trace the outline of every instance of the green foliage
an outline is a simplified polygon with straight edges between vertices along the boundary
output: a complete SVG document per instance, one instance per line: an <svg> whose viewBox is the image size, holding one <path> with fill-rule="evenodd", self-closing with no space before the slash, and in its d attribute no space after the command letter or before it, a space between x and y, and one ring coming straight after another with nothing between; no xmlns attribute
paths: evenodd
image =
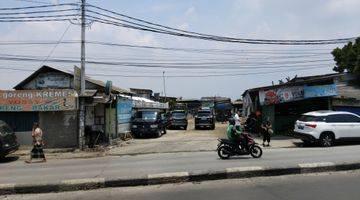
<svg viewBox="0 0 360 200"><path fill-rule="evenodd" d="M339 72L349 72L356 75L360 76L360 38L356 38L355 43L350 42L347 44L342 48L337 48L332 51L332 54L336 63L336 65L333 69L334 71Z"/></svg>

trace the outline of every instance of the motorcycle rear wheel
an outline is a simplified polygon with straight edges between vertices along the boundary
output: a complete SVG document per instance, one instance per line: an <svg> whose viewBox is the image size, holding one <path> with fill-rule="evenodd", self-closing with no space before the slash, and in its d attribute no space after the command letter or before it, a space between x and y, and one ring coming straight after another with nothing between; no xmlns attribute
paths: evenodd
<svg viewBox="0 0 360 200"><path fill-rule="evenodd" d="M218 152L218 156L222 159L228 159L230 156L230 152L228 147L224 146L220 146L217 151Z"/></svg>
<svg viewBox="0 0 360 200"><path fill-rule="evenodd" d="M261 147L260 147L257 145L253 145L250 149L250 155L254 158L260 158L262 155L262 151Z"/></svg>

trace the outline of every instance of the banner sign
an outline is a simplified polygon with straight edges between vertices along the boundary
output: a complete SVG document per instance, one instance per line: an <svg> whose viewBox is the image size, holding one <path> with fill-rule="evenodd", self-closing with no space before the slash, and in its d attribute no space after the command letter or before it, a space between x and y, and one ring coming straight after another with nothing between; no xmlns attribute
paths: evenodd
<svg viewBox="0 0 360 200"><path fill-rule="evenodd" d="M124 99L125 100L121 99L117 101L117 110L118 124L129 123L131 122L132 110L133 104L132 100Z"/></svg>
<svg viewBox="0 0 360 200"><path fill-rule="evenodd" d="M259 100L261 105L270 105L300 100L304 99L304 87L302 86L292 86L294 87L275 88L277 89L263 90L259 91Z"/></svg>
<svg viewBox="0 0 360 200"><path fill-rule="evenodd" d="M77 99L77 94L75 90L65 89L58 89L52 90L15 90L8 91L0 90L0 112L11 112L34 111L56 111L77 110L77 104L76 97Z"/></svg>
<svg viewBox="0 0 360 200"><path fill-rule="evenodd" d="M167 102L168 103L152 102L137 101L133 101L133 107L138 108L146 108L163 109L168 109L169 107L169 103Z"/></svg>
<svg viewBox="0 0 360 200"><path fill-rule="evenodd" d="M50 72L46 73L40 74L39 75L36 80L36 88L67 88L71 87L70 77L62 73L54 72Z"/></svg>
<svg viewBox="0 0 360 200"><path fill-rule="evenodd" d="M338 95L338 91L336 85L337 84L331 84L329 85L325 85L309 86L305 86L304 89L304 97L306 98L321 97L336 96Z"/></svg>

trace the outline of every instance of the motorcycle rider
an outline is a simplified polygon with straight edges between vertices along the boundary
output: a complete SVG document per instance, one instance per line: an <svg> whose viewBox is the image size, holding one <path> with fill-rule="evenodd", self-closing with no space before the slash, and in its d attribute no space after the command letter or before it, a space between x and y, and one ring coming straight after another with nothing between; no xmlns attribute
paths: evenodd
<svg viewBox="0 0 360 200"><path fill-rule="evenodd" d="M247 140L247 136L245 135L246 133L242 130L241 126L235 126L235 120L232 118L229 119L229 124L227 128L227 135L228 139L239 144L241 144L242 148L244 148L248 149Z"/></svg>

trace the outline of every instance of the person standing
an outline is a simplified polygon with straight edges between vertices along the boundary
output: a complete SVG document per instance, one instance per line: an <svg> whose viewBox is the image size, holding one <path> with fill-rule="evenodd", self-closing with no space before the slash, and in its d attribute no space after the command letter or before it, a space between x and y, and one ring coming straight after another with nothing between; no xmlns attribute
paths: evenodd
<svg viewBox="0 0 360 200"><path fill-rule="evenodd" d="M263 134L263 146L265 147L265 142L267 142L267 145L266 146L270 146L271 135L273 132L271 124L269 120L266 120L261 126Z"/></svg>
<svg viewBox="0 0 360 200"><path fill-rule="evenodd" d="M40 127L39 123L34 123L32 130L33 146L33 147L31 151L30 159L24 162L28 163L32 163L32 160L35 159L42 159L41 162L46 162L46 159L43 150L43 133Z"/></svg>
<svg viewBox="0 0 360 200"><path fill-rule="evenodd" d="M240 111L237 111L234 117L235 122L235 126L236 130L240 131L241 127L241 121L240 117L241 115Z"/></svg>

